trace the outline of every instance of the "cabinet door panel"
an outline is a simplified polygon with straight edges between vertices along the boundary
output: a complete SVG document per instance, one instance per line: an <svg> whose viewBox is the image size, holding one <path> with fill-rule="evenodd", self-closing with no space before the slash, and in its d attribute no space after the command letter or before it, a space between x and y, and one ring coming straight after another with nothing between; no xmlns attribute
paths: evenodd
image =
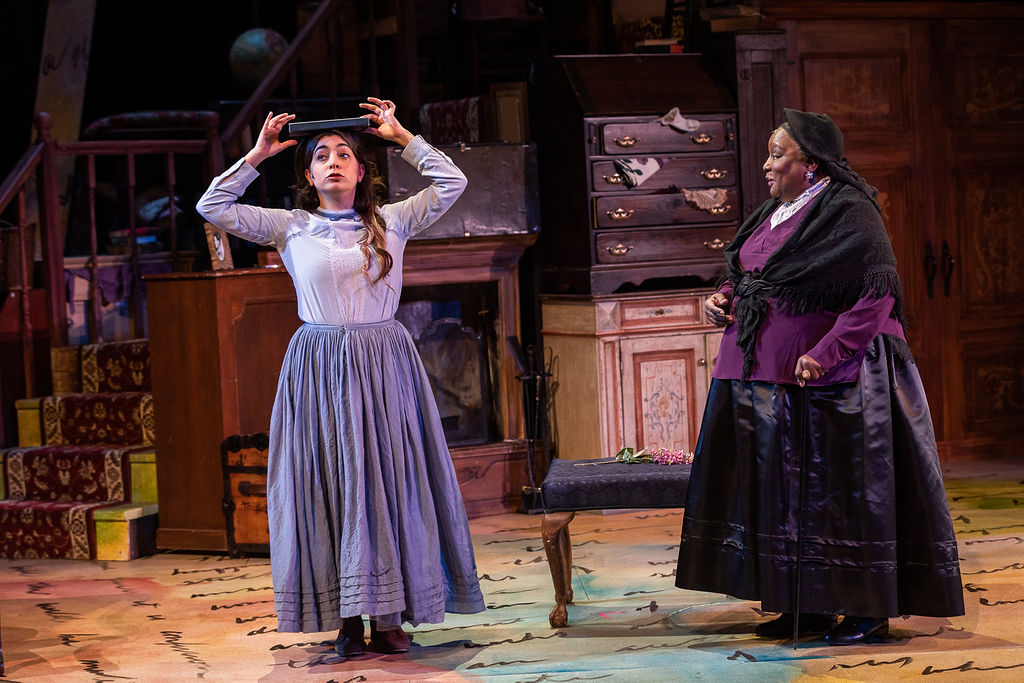
<svg viewBox="0 0 1024 683"><path fill-rule="evenodd" d="M661 447L688 451L694 448L707 391L706 370L698 362L705 358L704 333L628 338L621 341L622 401L625 445L640 447Z"/></svg>

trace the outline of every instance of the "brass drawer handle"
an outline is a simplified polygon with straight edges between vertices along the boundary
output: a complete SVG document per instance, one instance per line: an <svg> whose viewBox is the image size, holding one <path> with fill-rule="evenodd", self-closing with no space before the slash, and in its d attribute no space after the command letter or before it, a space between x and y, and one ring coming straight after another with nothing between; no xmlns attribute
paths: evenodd
<svg viewBox="0 0 1024 683"><path fill-rule="evenodd" d="M712 215L721 215L726 213L731 209L731 205L727 204L722 204L724 205L710 207L708 210Z"/></svg>
<svg viewBox="0 0 1024 683"><path fill-rule="evenodd" d="M719 238L716 238L710 241L704 241L703 245L709 250L715 251L722 250L728 246L729 242L724 241Z"/></svg>
<svg viewBox="0 0 1024 683"><path fill-rule="evenodd" d="M603 178L607 184L618 185L625 183L625 177L618 173L611 175L604 175Z"/></svg>
<svg viewBox="0 0 1024 683"><path fill-rule="evenodd" d="M700 171L700 175L709 180L716 180L724 178L727 173L727 171L714 168L711 169L707 169Z"/></svg>
<svg viewBox="0 0 1024 683"><path fill-rule="evenodd" d="M695 144L705 145L710 143L714 137L703 132L697 135L691 135L690 137L691 141Z"/></svg>
<svg viewBox="0 0 1024 683"><path fill-rule="evenodd" d="M606 211L606 215L613 221L620 221L629 219L633 215L634 211L633 209L616 208L615 210Z"/></svg>
<svg viewBox="0 0 1024 683"><path fill-rule="evenodd" d="M611 255L618 256L622 256L626 255L633 249L633 245L627 246L619 243L611 247L607 247L606 249Z"/></svg>
<svg viewBox="0 0 1024 683"><path fill-rule="evenodd" d="M640 142L642 142L642 138L626 135L621 138L613 138L614 142L618 145L622 147L628 148L634 146Z"/></svg>

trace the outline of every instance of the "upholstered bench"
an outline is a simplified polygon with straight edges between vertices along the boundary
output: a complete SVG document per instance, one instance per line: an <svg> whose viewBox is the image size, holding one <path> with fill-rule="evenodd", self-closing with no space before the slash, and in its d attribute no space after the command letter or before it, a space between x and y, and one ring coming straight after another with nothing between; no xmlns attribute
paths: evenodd
<svg viewBox="0 0 1024 683"><path fill-rule="evenodd" d="M571 542L568 527L577 511L646 508L680 508L684 506L691 468L689 464L620 463L603 460L566 460L554 459L541 486L545 514L542 523L542 538L554 586L556 604L548 618L552 628L568 626L566 604L573 602Z"/></svg>

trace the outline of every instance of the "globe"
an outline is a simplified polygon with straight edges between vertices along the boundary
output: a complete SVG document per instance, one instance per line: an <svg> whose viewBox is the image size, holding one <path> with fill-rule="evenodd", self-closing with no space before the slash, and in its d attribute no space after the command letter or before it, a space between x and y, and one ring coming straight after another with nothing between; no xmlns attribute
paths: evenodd
<svg viewBox="0 0 1024 683"><path fill-rule="evenodd" d="M232 74L241 85L251 90L256 88L289 46L285 38L273 30L255 27L244 32L236 38L229 51L229 64Z"/></svg>

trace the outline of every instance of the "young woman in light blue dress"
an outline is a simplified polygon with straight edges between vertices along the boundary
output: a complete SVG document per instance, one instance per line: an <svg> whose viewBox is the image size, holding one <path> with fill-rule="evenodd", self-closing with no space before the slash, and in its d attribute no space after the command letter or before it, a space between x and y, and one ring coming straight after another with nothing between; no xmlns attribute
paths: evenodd
<svg viewBox="0 0 1024 683"><path fill-rule="evenodd" d="M379 205L374 192L380 183L360 150L358 134L334 130L298 141L278 139L281 131L294 115L269 113L254 148L213 182L196 207L207 221L233 235L277 249L295 285L301 325L292 338L283 362L270 427L268 482L271 560L278 628L282 632L319 632L340 628L335 648L344 657L364 652L363 614L371 619L370 649L387 653L408 651L410 641L401 624L440 623L446 613L472 613L484 610L465 510L427 376L408 331L394 318L402 288L403 252L408 239L437 220L463 192L467 179L448 157L405 129L395 117L393 102L368 97L366 118L374 125L364 131L404 147L402 157L432 183L414 197L392 204ZM296 209L264 209L238 202L256 176L259 162L295 146Z"/></svg>

